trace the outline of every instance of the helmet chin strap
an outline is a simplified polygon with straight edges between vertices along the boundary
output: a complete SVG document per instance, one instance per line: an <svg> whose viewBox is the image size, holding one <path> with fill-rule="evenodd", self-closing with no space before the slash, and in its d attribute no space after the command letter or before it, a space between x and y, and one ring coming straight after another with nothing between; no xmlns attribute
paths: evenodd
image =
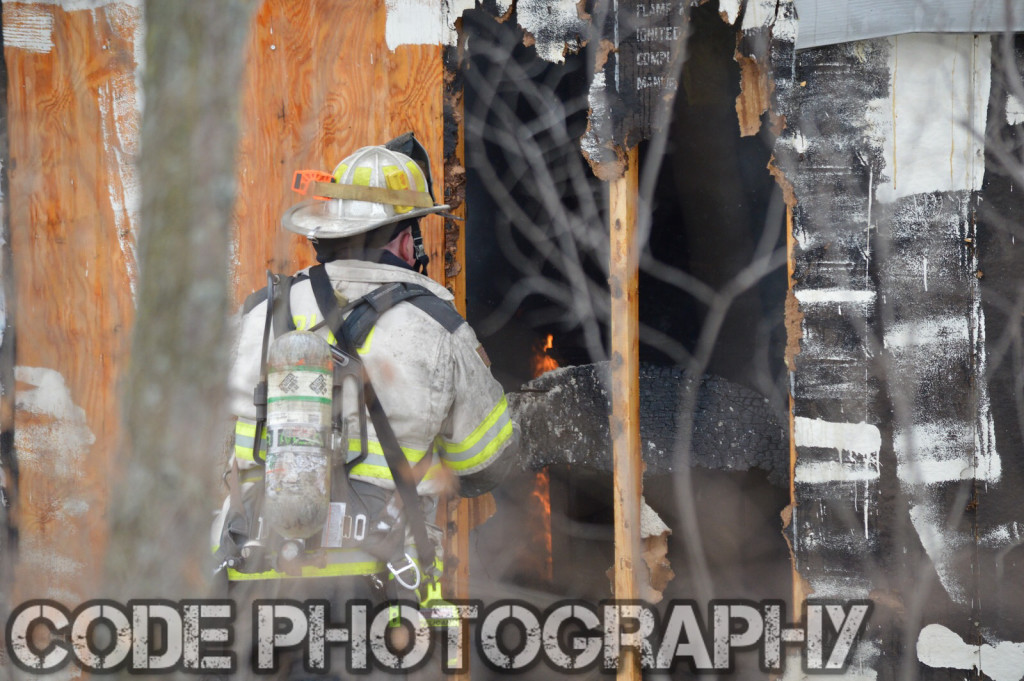
<svg viewBox="0 0 1024 681"><path fill-rule="evenodd" d="M414 267L415 271L425 275L429 258L426 253L424 245L421 231L417 222L411 226L411 234L413 239L414 249Z"/></svg>

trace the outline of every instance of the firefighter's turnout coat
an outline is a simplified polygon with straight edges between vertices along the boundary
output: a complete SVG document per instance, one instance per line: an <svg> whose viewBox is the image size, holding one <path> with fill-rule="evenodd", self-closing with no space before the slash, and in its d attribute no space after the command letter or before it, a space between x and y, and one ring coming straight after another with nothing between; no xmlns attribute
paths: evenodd
<svg viewBox="0 0 1024 681"><path fill-rule="evenodd" d="M500 384L492 377L486 355L470 325L463 323L452 332L413 304L401 303L383 313L357 352L404 453L414 470L420 496L432 497L453 485L453 476L458 477L464 495L478 494L494 485L510 462L507 455L519 437ZM242 315L230 377L230 404L236 419L233 459L240 471L244 490L248 491L262 476L262 467L252 460L257 411L253 403L253 390L259 380L267 301L263 301ZM452 301L452 293L427 277L399 267L354 260L339 260L326 263L326 272L341 303L355 300L392 281L419 284L444 301ZM303 567L303 576L331 576L382 572L383 560L355 549L327 549L327 567ZM349 478L386 489L394 489L392 476L372 424L367 418L368 456L350 469ZM298 279L289 291L292 319L298 330L310 329L323 320L308 279ZM346 391L343 408L348 429L348 461L354 461L362 453L355 391ZM229 568L230 580L277 578L286 576L272 570L246 574ZM316 332L334 343L334 336L323 326ZM214 523L214 545L220 540L220 523ZM221 515L226 516L229 504L226 500Z"/></svg>

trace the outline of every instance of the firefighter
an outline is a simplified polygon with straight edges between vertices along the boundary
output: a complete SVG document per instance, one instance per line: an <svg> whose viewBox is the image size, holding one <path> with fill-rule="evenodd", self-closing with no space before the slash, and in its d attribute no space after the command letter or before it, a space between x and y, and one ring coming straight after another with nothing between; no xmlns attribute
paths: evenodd
<svg viewBox="0 0 1024 681"><path fill-rule="evenodd" d="M410 132L382 146L363 147L343 160L328 178L296 174L296 190L315 196L289 208L282 219L283 228L309 238L319 264L250 297L243 307L230 379L231 407L236 419L234 446L225 478L230 491L212 533L220 570L244 597L326 598L341 617L347 598L422 598L440 577L439 532L433 524L439 494L450 492L473 497L494 487L510 467L518 437L501 386L491 375L487 356L469 325L453 310L451 293L421 273L427 264L417 219L449 208L434 202L427 153ZM280 322L282 308L291 328L310 330L339 348L349 341L379 406L376 413L350 390L340 410L345 432L340 458L335 454L332 489L339 489L339 476L348 484L348 510L358 507L364 513L363 528L378 529L376 542L341 542L341 547L306 545L284 559L267 528L260 527L267 440L253 388L260 383L265 344L285 331ZM388 454L388 443L396 440L411 473L418 513L412 513ZM363 300L399 289L412 297L367 306ZM415 514L425 521L430 547L418 546L416 527ZM339 322L364 314L372 321L353 332Z"/></svg>

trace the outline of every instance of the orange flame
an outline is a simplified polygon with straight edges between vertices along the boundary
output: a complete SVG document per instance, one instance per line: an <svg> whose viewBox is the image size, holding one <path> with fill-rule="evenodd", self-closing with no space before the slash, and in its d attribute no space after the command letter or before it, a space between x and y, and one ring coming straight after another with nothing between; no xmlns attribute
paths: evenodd
<svg viewBox="0 0 1024 681"><path fill-rule="evenodd" d="M552 535L551 518L550 479L548 470L544 469L536 473L535 485L532 493L533 503L533 515L539 523L539 535L534 538L535 555L539 563L539 577L550 583L553 579ZM532 370L534 378L559 367L558 362L548 353L553 347L553 334L547 334L545 341L534 344L534 353L532 361Z"/></svg>
<svg viewBox="0 0 1024 681"><path fill-rule="evenodd" d="M552 357L547 352L553 348L553 334L547 334L546 341L541 347L538 343L535 349L535 352L532 363L533 379L547 372L559 367L558 362Z"/></svg>
<svg viewBox="0 0 1024 681"><path fill-rule="evenodd" d="M543 545L543 555L539 556L542 566L542 577L549 582L553 580L553 566L552 543L550 484L550 478L548 469L543 469L536 474L536 483L532 495L540 507L540 518L542 536L541 541Z"/></svg>

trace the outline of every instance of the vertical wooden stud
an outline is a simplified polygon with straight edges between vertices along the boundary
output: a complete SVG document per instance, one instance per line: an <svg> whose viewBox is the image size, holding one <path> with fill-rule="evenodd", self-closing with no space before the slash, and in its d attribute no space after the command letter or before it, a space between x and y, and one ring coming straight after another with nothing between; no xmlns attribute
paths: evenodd
<svg viewBox="0 0 1024 681"><path fill-rule="evenodd" d="M443 250L444 283L454 295L456 307L462 315L466 314L465 239L465 159L464 92L460 75L464 44L460 41L459 45L448 48L445 57L445 117L444 126L454 131L454 135L446 136L446 147L444 151L444 203L450 205L452 218L445 218ZM470 599L469 584L470 574L469 551L470 530L487 517L483 509L494 500L488 495L483 499L462 499L449 497L445 502L446 524L446 563L444 593L452 598L463 600ZM458 679L470 679L469 666L453 676Z"/></svg>
<svg viewBox="0 0 1024 681"><path fill-rule="evenodd" d="M632 600L638 597L637 567L640 562L640 501L642 490L642 465L639 430L638 279L638 251L636 240L637 199L638 191L638 151L634 148L627 152L627 163L623 176L611 182L609 206L610 220L610 249L609 280L611 295L611 388L612 402L611 427L614 477L613 482L615 529L614 595L617 600ZM619 662L617 679L631 680L640 678L639 659L633 650L624 650Z"/></svg>
<svg viewBox="0 0 1024 681"><path fill-rule="evenodd" d="M787 205L786 214L787 264L787 277L789 290L787 304L787 331L788 335L786 357L787 367L790 373L796 372L795 357L799 350L801 330L799 313L796 309L798 304L793 291L795 264L795 240L793 236L793 210L791 205ZM797 453L795 435L795 408L794 395L790 391L788 420L790 451L789 478L789 503L786 527L797 521L797 501L795 483L795 473L797 462ZM801 617L803 603L806 597L803 582L798 572L795 560L797 546L791 542L790 550L794 560L792 567L792 609L794 619Z"/></svg>

